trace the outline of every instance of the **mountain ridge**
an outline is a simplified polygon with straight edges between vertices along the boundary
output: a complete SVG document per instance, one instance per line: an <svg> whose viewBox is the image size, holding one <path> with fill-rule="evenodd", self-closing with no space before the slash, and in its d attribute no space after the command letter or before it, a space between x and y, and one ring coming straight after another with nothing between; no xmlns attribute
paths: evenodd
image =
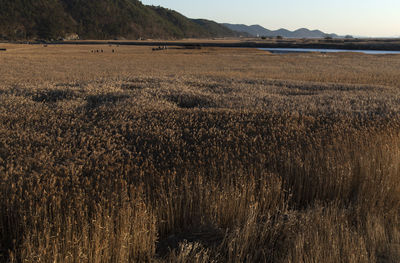
<svg viewBox="0 0 400 263"><path fill-rule="evenodd" d="M296 30L292 31L283 28L276 30L270 30L263 27L259 25L249 25L239 24L221 23L226 27L234 31L241 32L249 34L254 37L258 36L273 37L281 36L287 38L318 38L329 37L336 38L340 37L336 34L328 34L323 32L319 30L310 30L306 28L300 28Z"/></svg>
<svg viewBox="0 0 400 263"><path fill-rule="evenodd" d="M31 39L60 39L70 35L76 35L83 39L137 39L150 38L167 39L194 38L228 37L237 36L237 33L213 21L201 19L190 19L175 11L161 7L144 5L141 1L135 0L19 0L0 0L0 39L12 40Z"/></svg>

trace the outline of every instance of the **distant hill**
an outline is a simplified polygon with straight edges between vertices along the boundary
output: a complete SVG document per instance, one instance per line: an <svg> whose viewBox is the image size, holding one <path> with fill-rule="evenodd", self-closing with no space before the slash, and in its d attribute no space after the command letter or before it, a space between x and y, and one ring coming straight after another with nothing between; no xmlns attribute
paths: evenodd
<svg viewBox="0 0 400 263"><path fill-rule="evenodd" d="M68 36L79 37L83 39L105 39L122 38L131 39L146 38L175 39L191 37L225 37L238 35L237 33L216 22L198 19L190 19L174 11L160 7L149 6L143 5L139 0L0 0L0 39L58 39Z"/></svg>
<svg viewBox="0 0 400 263"><path fill-rule="evenodd" d="M249 34L252 36L261 36L272 37L281 36L287 38L322 38L328 36L334 38L340 37L335 34L328 34L323 32L319 30L311 30L304 28L299 29L294 31L290 31L286 29L281 29L273 31L265 28L259 25L253 25L249 26L241 24L233 24L223 23L222 25L232 30Z"/></svg>

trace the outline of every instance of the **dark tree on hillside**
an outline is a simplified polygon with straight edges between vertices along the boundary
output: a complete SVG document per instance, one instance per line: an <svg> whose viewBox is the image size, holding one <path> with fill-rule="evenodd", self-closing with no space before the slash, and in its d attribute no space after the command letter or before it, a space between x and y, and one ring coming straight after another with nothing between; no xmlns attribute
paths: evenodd
<svg viewBox="0 0 400 263"><path fill-rule="evenodd" d="M37 28L36 26L38 36L39 38L44 39L50 40L51 39L56 39L63 36L64 33L62 21L57 17L53 15L50 14L42 18L41 17L37 23Z"/></svg>

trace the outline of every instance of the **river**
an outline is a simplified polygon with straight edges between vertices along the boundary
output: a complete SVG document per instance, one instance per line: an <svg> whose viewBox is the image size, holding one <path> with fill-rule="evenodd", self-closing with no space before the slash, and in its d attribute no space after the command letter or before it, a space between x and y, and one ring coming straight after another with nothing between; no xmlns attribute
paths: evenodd
<svg viewBox="0 0 400 263"><path fill-rule="evenodd" d="M375 50L356 50L336 49L321 49L301 48L260 48L260 50L263 50L278 54L295 53L308 53L312 52L329 53L350 52L354 53L375 54L400 54L400 51L395 51Z"/></svg>

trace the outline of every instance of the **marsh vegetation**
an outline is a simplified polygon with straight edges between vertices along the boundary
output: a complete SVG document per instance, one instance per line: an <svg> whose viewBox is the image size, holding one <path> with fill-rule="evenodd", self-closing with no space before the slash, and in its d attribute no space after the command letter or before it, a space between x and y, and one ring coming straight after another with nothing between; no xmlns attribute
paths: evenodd
<svg viewBox="0 0 400 263"><path fill-rule="evenodd" d="M400 55L318 54L269 55L257 50L204 49L200 50L170 50L155 54L149 48L121 47L114 54L104 46L104 54L90 54L91 46L47 47L10 45L0 59L0 198L0 261L7 262L398 262L400 258L400 114Z"/></svg>

